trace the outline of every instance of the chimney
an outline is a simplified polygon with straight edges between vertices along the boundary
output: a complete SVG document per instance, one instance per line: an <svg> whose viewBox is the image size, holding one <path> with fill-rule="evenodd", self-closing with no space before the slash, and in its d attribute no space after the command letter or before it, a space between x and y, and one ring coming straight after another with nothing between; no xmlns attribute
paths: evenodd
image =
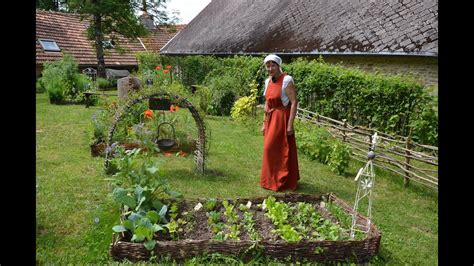
<svg viewBox="0 0 474 266"><path fill-rule="evenodd" d="M153 17L154 16L149 15L145 10L142 15L140 15L139 19L142 24L150 31L154 30L155 28Z"/></svg>

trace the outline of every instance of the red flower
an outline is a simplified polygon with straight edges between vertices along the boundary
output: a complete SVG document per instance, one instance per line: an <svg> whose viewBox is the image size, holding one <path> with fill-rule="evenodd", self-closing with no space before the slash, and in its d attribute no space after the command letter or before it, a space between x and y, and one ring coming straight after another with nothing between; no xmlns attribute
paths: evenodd
<svg viewBox="0 0 474 266"><path fill-rule="evenodd" d="M148 109L146 110L145 110L143 114L145 115L143 116L147 119L149 119L153 118L153 110Z"/></svg>
<svg viewBox="0 0 474 266"><path fill-rule="evenodd" d="M166 67L167 69L171 69L173 67L171 65L167 65Z"/></svg>
<svg viewBox="0 0 474 266"><path fill-rule="evenodd" d="M167 69L163 71L165 72L163 73L169 73L169 70Z"/></svg>
<svg viewBox="0 0 474 266"><path fill-rule="evenodd" d="M157 70L161 70L161 66L156 66L155 69Z"/></svg>

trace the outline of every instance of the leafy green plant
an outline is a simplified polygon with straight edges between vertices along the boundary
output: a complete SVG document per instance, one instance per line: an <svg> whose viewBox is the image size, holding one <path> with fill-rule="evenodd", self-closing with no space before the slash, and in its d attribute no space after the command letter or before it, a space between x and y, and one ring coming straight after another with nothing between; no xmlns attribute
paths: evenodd
<svg viewBox="0 0 474 266"><path fill-rule="evenodd" d="M258 101L257 95L258 91L258 85L255 80L249 84L250 90L250 96L244 96L238 99L234 104L231 110L231 116L234 120L238 121L248 128L253 129L257 129L261 119L257 119L256 110L257 105Z"/></svg>
<svg viewBox="0 0 474 266"><path fill-rule="evenodd" d="M213 198L209 198L204 205L205 209L210 212L211 211L215 210L215 209L217 205L217 199Z"/></svg>
<svg viewBox="0 0 474 266"><path fill-rule="evenodd" d="M298 140L297 145L298 145L298 149L310 159L312 160L316 160L324 164L327 164L331 151L332 137L326 129L307 123L297 121L295 123L296 131L295 129Z"/></svg>
<svg viewBox="0 0 474 266"><path fill-rule="evenodd" d="M286 241L290 243L294 243L299 242L302 238L302 236L298 234L298 232L294 229L292 225L288 224L288 216L289 210L287 205L283 202L278 202L275 198L271 196L265 199L263 203L266 207L266 211L265 215L270 218L272 222L277 228L271 231L278 233L281 238Z"/></svg>
<svg viewBox="0 0 474 266"><path fill-rule="evenodd" d="M183 226L185 226L191 219L192 215L191 214L190 216L188 212L183 212L183 216L182 218L178 218L178 207L176 202L174 202L173 204L172 202L170 209L168 210L168 214L170 218L169 222L164 226L168 229L168 231L172 239L174 240L178 240L179 238L179 233L183 231Z"/></svg>
<svg viewBox="0 0 474 266"><path fill-rule="evenodd" d="M97 77L96 80L96 85L98 89L104 90L110 87L111 87L111 82L107 79L99 77Z"/></svg>
<svg viewBox="0 0 474 266"><path fill-rule="evenodd" d="M94 113L92 117L93 135L93 144L101 143L105 143L106 141L107 136L109 127L111 123L112 118L111 117L105 110L99 110L95 112Z"/></svg>
<svg viewBox="0 0 474 266"><path fill-rule="evenodd" d="M330 166L332 171L336 172L337 174L341 175L344 173L346 168L348 167L351 153L351 148L347 145L337 140L335 140L332 146L332 149L330 154L329 155L328 165Z"/></svg>
<svg viewBox="0 0 474 266"><path fill-rule="evenodd" d="M212 93L212 97L206 111L208 114L215 115L224 115L226 116L230 114L230 111L237 95L234 89L235 84L238 83L236 77L232 75L232 72L225 72L224 76L210 73L206 79L204 84L208 87Z"/></svg>
<svg viewBox="0 0 474 266"><path fill-rule="evenodd" d="M164 205L162 209L159 213L153 210L146 212L142 211L136 212L131 213L127 218L122 224L113 226L112 230L117 233L121 233L129 231L133 234L131 240L133 242L144 242L144 247L148 250L153 250L156 244L156 240L153 239L155 233L161 231L165 231L164 227L160 225L160 221L164 218L164 214L167 212Z"/></svg>
<svg viewBox="0 0 474 266"><path fill-rule="evenodd" d="M82 74L79 73L78 65L73 56L65 52L61 60L50 63L51 62L45 62L42 76L38 81L41 86L44 87L51 103L61 103L67 100L68 101L76 102L84 100L80 93L86 90L86 77Z"/></svg>
<svg viewBox="0 0 474 266"><path fill-rule="evenodd" d="M239 221L239 217L235 210L234 209L235 205L231 204L226 200L225 199L222 203L222 204L224 208L224 214L227 218L227 222L226 227L228 228L229 232L224 235L224 240L227 239L234 239L239 240L240 230L241 224L237 222Z"/></svg>
<svg viewBox="0 0 474 266"><path fill-rule="evenodd" d="M249 238L253 241L257 241L257 242L261 240L261 237L257 230L255 228L255 223L253 214L246 208L243 212L243 225L245 229L248 233L249 234Z"/></svg>
<svg viewBox="0 0 474 266"><path fill-rule="evenodd" d="M36 93L43 93L47 90L46 89L43 83L42 82L41 78L39 78L38 80L37 78L36 85Z"/></svg>

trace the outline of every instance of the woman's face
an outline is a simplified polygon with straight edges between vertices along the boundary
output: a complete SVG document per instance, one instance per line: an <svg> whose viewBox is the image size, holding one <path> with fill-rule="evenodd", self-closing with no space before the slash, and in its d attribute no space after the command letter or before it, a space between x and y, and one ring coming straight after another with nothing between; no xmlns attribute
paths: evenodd
<svg viewBox="0 0 474 266"><path fill-rule="evenodd" d="M268 73L270 76L274 76L278 74L280 72L279 69L279 65L272 61L268 61L267 63L266 61L266 69Z"/></svg>

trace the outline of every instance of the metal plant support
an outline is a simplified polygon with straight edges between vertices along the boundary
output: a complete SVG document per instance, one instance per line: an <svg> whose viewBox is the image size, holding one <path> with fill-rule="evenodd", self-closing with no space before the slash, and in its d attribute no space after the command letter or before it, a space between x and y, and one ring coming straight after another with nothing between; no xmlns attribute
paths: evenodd
<svg viewBox="0 0 474 266"><path fill-rule="evenodd" d="M350 237L354 238L356 230L362 231L366 233L370 230L371 220L372 194L375 182L375 173L373 167L373 160L375 157L375 147L378 137L376 132L371 138L371 145L368 152L367 156L368 160L366 164L363 168L360 168L354 180L357 184L357 190L353 209L352 218L352 223ZM365 198L369 199L368 200L367 215L367 221L365 225L357 223L357 215L359 206L359 202Z"/></svg>
<svg viewBox="0 0 474 266"><path fill-rule="evenodd" d="M205 171L205 161L209 143L206 139L206 126L197 109L188 100L177 95L173 95L165 93L153 93L148 95L143 95L135 99L129 101L116 112L113 122L109 129L106 144L107 145L105 159L104 168L108 169L110 165L110 161L112 157L112 141L114 133L118 123L133 105L151 98L166 98L173 99L177 102L179 102L188 109L195 121L198 132L194 154L195 171L203 174Z"/></svg>

